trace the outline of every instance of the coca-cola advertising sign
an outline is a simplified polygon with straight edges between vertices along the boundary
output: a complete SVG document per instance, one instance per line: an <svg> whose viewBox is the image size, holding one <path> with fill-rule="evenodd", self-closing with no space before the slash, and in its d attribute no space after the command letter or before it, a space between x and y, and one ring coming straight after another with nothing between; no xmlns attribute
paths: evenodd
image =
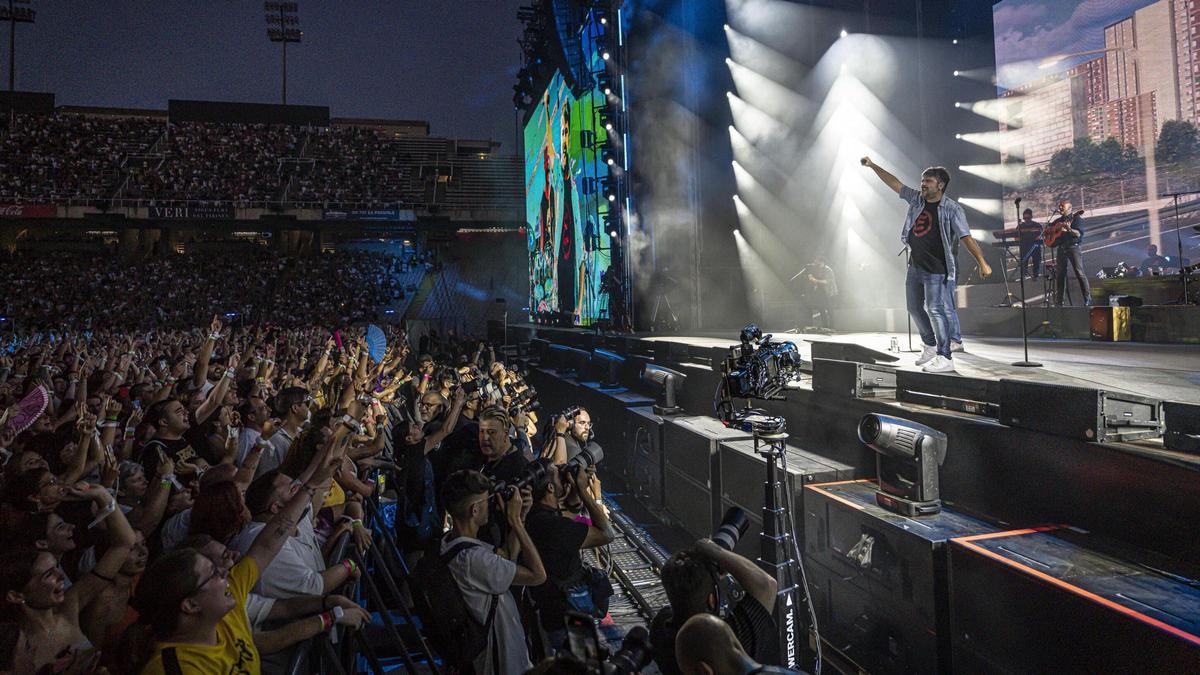
<svg viewBox="0 0 1200 675"><path fill-rule="evenodd" d="M36 218L54 218L57 214L57 209L54 205L32 204L21 204L17 205L0 205L0 218L7 219Z"/></svg>

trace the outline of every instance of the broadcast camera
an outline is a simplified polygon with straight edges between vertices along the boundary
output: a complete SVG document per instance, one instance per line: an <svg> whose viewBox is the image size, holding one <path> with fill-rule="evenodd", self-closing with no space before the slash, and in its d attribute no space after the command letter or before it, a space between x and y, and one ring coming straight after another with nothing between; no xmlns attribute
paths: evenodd
<svg viewBox="0 0 1200 675"><path fill-rule="evenodd" d="M742 346L731 348L731 355L727 361L725 382L730 398L773 400L783 391L789 388L795 388L793 384L798 378L802 360L795 344L788 342L773 342L770 334L764 336L756 325L750 324L743 329L740 336Z"/></svg>
<svg viewBox="0 0 1200 675"><path fill-rule="evenodd" d="M782 400L781 393L788 389L797 388L802 362L799 352L793 342L773 342L770 333L764 336L757 325L749 324L740 333L740 347L731 347L729 356L723 366L723 378L714 406L720 419L726 424L741 423L747 414L760 411L735 411L732 399ZM763 424L771 424L775 418L762 417Z"/></svg>

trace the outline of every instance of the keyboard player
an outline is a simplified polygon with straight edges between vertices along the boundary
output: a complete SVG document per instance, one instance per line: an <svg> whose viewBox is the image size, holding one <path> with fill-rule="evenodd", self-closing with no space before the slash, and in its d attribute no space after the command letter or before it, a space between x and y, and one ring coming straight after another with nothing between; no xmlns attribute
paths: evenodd
<svg viewBox="0 0 1200 675"><path fill-rule="evenodd" d="M1036 245L1042 235L1043 227L1040 223L1033 221L1033 209L1025 209L1022 214L1022 220L1018 223L1017 230L1019 241L1019 253L1021 261L1021 274L1029 278L1037 279L1040 274L1042 258L1042 247ZM1027 270L1032 265L1032 276L1027 276ZM1032 249L1032 256L1028 253Z"/></svg>

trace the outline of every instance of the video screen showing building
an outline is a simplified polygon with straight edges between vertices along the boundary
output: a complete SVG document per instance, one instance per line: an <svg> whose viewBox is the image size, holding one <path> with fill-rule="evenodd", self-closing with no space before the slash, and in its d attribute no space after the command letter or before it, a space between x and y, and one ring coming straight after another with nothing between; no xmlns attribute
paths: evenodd
<svg viewBox="0 0 1200 675"><path fill-rule="evenodd" d="M1174 224L1164 194L1195 187L1200 166L1200 85L1200 4L1192 0L1002 0L994 9L998 114L1003 140L1002 162L1022 166L1025 171L1006 171L1005 197L1021 196L1039 219L1050 212L1059 199L1069 199L1095 223L1114 226L1104 232L1114 240L1105 249L1109 258L1134 259L1148 244L1166 238L1174 244Z"/></svg>

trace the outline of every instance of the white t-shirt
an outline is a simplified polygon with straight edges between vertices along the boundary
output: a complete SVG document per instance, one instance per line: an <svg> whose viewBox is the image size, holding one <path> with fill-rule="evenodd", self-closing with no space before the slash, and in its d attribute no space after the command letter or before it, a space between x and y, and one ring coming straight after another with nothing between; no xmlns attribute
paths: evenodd
<svg viewBox="0 0 1200 675"><path fill-rule="evenodd" d="M308 518L302 518L298 528L300 536L289 537L271 563L261 572L253 592L269 598L283 599L324 594L324 582L321 572L325 569L319 548L314 548L311 523ZM231 541L230 546L245 555L260 532L265 527L265 523L255 521L250 523Z"/></svg>
<svg viewBox="0 0 1200 675"><path fill-rule="evenodd" d="M261 437L261 432L257 430L246 427L241 430L238 438L237 453L235 457L235 463L238 467L242 466L250 450Z"/></svg>
<svg viewBox="0 0 1200 675"><path fill-rule="evenodd" d="M267 441L269 446L262 452L256 471L255 478L280 467L286 459L294 439L283 429L279 428Z"/></svg>
<svg viewBox="0 0 1200 675"><path fill-rule="evenodd" d="M498 602L487 649L475 660L475 671L481 675L506 675L510 673L523 673L532 668L525 642L525 635L515 601L509 590L517 570L516 564L495 554L491 545L473 538L462 537L442 542L441 553L461 542L471 542L478 545L460 552L448 565L463 595L464 602L474 618L485 624L493 595L498 595ZM499 649L500 672L496 673L492 666L492 643L494 639Z"/></svg>
<svg viewBox="0 0 1200 675"><path fill-rule="evenodd" d="M160 530L160 537L163 551L167 551L175 549L187 538L190 527L191 508L189 508L171 516L165 521Z"/></svg>

